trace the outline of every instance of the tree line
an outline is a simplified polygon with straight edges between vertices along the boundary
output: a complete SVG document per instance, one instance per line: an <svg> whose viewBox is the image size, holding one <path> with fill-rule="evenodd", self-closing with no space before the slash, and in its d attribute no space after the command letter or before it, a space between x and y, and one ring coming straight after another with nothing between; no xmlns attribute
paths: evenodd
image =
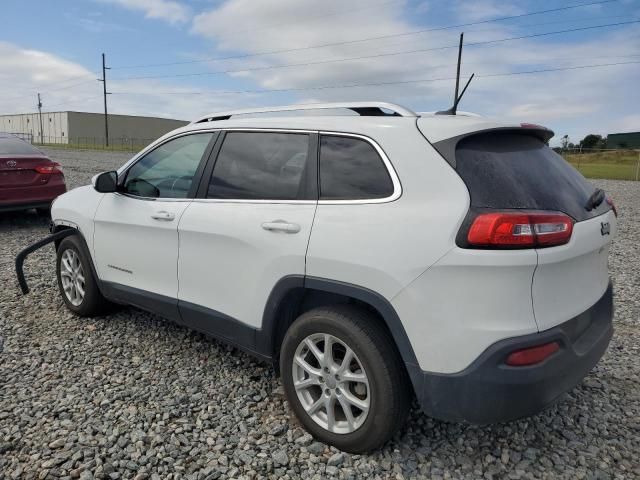
<svg viewBox="0 0 640 480"><path fill-rule="evenodd" d="M581 140L576 144L570 141L569 135L564 135L561 139L561 150L573 149L586 150L590 150L607 149L607 137L597 134L588 134Z"/></svg>

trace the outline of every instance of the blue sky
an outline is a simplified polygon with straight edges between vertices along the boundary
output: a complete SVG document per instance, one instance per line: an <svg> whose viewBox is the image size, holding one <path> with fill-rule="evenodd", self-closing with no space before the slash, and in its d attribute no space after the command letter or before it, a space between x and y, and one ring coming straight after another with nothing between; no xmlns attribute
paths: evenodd
<svg viewBox="0 0 640 480"><path fill-rule="evenodd" d="M583 28L640 20L640 0L619 0L499 21L495 19L596 1L398 0L315 1L311 0L142 0L28 1L4 1L0 49L0 113L34 111L36 91L42 94L45 110L101 111L100 53L107 54L111 112L188 119L217 110L298 102L360 100L396 101L420 112L447 108L451 101L456 52L454 46L461 31L465 32L463 75L477 74L460 108L496 118L542 123L576 141L588 133L640 130L640 102L636 93L640 78L640 22L601 28ZM584 30L487 44L483 42L570 29ZM568 67L572 70L516 75L512 73ZM434 28L461 24L473 24L439 31ZM375 86L344 87L344 85L385 83ZM580 67L612 63L620 65L592 68Z"/></svg>

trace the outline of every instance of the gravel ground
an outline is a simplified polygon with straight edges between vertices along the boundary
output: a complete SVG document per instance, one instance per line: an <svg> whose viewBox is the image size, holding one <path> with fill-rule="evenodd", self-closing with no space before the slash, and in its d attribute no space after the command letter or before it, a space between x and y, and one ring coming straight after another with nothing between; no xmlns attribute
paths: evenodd
<svg viewBox="0 0 640 480"><path fill-rule="evenodd" d="M25 265L33 292L21 297L13 271L13 256L25 245L46 235L47 221L31 213L0 214L0 327L5 343L0 359L0 478L134 478L138 479L295 478L584 478L595 479L640 477L640 261L640 182L598 181L616 199L620 215L620 231L609 259L616 293L616 332L607 354L585 381L557 405L530 419L482 428L434 421L414 409L406 426L386 447L370 455L348 455L313 440L291 416L279 383L270 368L237 351L147 313L129 307L103 319L80 319L70 314L63 305L55 282L53 250L50 246L33 254ZM128 158L128 154L50 150L51 156L63 164L70 187L88 183L92 174L118 166Z"/></svg>

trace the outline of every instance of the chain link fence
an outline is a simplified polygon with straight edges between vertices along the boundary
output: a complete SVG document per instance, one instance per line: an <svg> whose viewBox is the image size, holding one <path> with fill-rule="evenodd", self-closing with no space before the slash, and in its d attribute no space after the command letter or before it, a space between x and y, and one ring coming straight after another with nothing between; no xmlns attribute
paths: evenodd
<svg viewBox="0 0 640 480"><path fill-rule="evenodd" d="M107 146L104 137L95 137L85 136L71 137L35 136L29 133L11 133L14 135L36 146L47 146L61 148L78 149L135 152L139 151L157 139L153 138L144 139L130 137L110 138Z"/></svg>

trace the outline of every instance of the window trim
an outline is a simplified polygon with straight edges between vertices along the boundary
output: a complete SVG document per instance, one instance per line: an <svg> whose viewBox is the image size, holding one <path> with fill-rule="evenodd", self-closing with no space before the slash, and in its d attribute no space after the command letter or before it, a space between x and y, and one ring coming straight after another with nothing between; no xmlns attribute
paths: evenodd
<svg viewBox="0 0 640 480"><path fill-rule="evenodd" d="M308 129L264 128L238 127L217 128L222 133L237 131L256 132L291 133L317 134L316 151L316 175L319 183L319 149L320 135L344 136L362 139L372 145L381 158L390 177L394 188L393 193L388 197L373 199L341 200L276 200L254 199L212 199L206 198L206 187L203 191L199 188L198 193L192 201L202 203L274 204L307 204L330 205L376 204L393 202L402 196L402 186L396 171L385 152L376 141L366 135L340 131L324 131ZM215 145L202 178L202 186L208 183L222 143ZM221 134L218 139L224 138Z"/></svg>
<svg viewBox="0 0 640 480"><path fill-rule="evenodd" d="M140 152L118 170L118 188L122 187L129 172L135 165L149 154L167 143L181 137L199 134L213 134L202 155L194 176L189 192L186 197L182 198L148 197L135 195L122 191L115 192L115 194L126 197L140 200L151 201L176 202L191 202L196 196L198 185L199 185L209 157L212 151L216 145L220 136L220 130L216 129L207 129L205 130L194 130L183 132L167 138L161 141L156 141Z"/></svg>
<svg viewBox="0 0 640 480"><path fill-rule="evenodd" d="M375 149L382 161L392 182L393 188L391 195L381 198L349 199L338 199L334 200L320 199L317 204L322 205L360 204L367 204L388 203L396 200L402 195L402 189L400 181L392 164L384 151L379 144L369 137L360 134L346 133L327 131L319 131L319 142L321 136L339 136L344 137L357 138L367 142ZM318 157L318 182L320 182L320 151Z"/></svg>

